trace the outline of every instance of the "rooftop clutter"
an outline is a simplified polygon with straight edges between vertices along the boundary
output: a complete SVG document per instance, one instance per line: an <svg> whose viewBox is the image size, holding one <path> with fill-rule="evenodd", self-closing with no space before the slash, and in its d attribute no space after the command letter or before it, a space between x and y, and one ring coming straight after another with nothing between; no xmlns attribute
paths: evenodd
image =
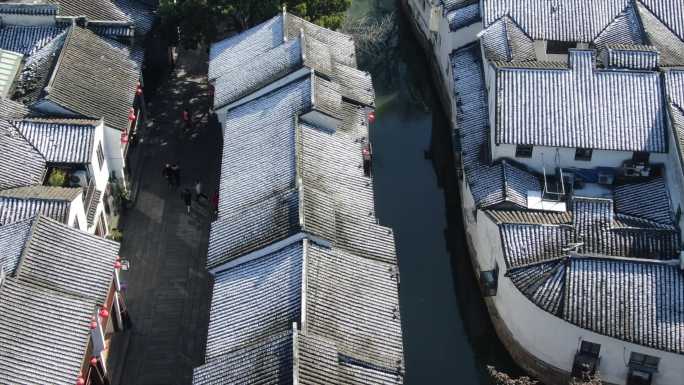
<svg viewBox="0 0 684 385"><path fill-rule="evenodd" d="M676 1L572 1L560 2L497 0L483 2L482 16L485 29L479 36L480 42L455 50L451 55L456 104L457 135L467 186L478 208L498 226L507 278L538 307L577 326L608 336L665 351L684 354L684 303L684 276L679 265L681 238L667 183L662 175L616 181L601 198L568 194L566 212L528 210L528 192L543 190L544 177L511 159L491 159L492 143L609 150L681 154L682 137L684 77L678 69L668 67L684 65L683 7ZM569 49L566 62L537 60L540 40L585 44L585 49ZM490 104L485 74L488 69L496 80ZM669 143L670 129L674 130L676 143ZM587 15L585 23L577 23L578 15ZM490 108L496 109L490 122Z"/></svg>
<svg viewBox="0 0 684 385"><path fill-rule="evenodd" d="M372 178L364 173L363 153L368 147L368 115L373 93L370 76L355 69L354 46L349 37L310 24L286 12L238 36L215 44L211 49L210 78L214 77L217 99L224 92L231 92L225 113L223 158L221 170L219 218L212 225L207 266L215 276L205 364L195 369L193 384L238 383L308 384L331 383L374 384L403 383L404 365L398 294L399 277L392 229L378 225L374 212ZM316 45L331 53L322 67L302 59L301 44ZM245 83L230 72L249 73L255 67L262 80ZM335 78L321 68L341 67L344 73L355 75ZM284 57L290 64L272 69L269 62L275 57ZM224 90L232 86L232 79L242 91ZM301 68L281 71L293 63ZM346 91L366 89L362 94Z"/></svg>

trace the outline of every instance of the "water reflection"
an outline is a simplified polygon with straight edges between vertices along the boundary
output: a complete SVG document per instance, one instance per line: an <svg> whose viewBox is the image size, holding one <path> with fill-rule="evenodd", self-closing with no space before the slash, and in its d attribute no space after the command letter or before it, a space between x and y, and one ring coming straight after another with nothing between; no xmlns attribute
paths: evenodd
<svg viewBox="0 0 684 385"><path fill-rule="evenodd" d="M372 72L377 95L378 118L371 132L374 148L374 173L377 213L382 223L395 229L401 274L401 298L407 374L405 383L409 385L438 384L489 384L485 371L486 365L491 364L515 373L519 373L495 335L476 284L465 245L456 178L453 167L449 129L430 81L429 66L394 0L355 0L350 11L352 18L368 17L372 22L393 13L397 16L381 52L365 53L358 58L360 67Z"/></svg>

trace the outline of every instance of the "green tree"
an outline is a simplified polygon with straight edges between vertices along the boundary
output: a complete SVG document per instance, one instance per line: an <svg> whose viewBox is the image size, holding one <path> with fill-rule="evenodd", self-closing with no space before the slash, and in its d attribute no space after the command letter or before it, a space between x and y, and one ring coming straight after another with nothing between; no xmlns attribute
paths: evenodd
<svg viewBox="0 0 684 385"><path fill-rule="evenodd" d="M173 44L181 44L187 48L193 48L202 43L210 43L216 40L217 32L222 29L242 31L267 19L279 12L283 4L287 7L288 11L307 20L330 29L338 29L344 21L346 12L352 0L283 0L204 0L160 0L160 13L163 32Z"/></svg>

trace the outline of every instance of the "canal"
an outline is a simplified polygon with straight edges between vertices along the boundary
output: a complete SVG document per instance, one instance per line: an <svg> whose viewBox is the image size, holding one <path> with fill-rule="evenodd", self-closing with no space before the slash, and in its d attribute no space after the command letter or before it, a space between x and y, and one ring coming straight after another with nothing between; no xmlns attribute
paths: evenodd
<svg viewBox="0 0 684 385"><path fill-rule="evenodd" d="M445 384L490 385L485 366L492 365L514 375L521 374L496 336L475 280L464 239L456 177L454 172L448 123L431 82L428 63L403 14L397 0L354 0L349 11L349 18L375 20L394 14L393 30L388 33L386 41L359 54L359 67L372 73L377 97L377 120L370 133L374 148L374 177L377 214L382 224L394 227L401 275L400 296L404 335L407 385Z"/></svg>

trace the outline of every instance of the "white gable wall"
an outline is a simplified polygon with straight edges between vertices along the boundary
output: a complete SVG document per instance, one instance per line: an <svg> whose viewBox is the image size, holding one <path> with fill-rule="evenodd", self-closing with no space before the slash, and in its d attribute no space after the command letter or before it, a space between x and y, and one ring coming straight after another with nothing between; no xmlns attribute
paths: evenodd
<svg viewBox="0 0 684 385"><path fill-rule="evenodd" d="M519 158L515 157L516 145L510 144L492 145L492 160L508 159L512 159L527 166L531 169L541 173L545 165L547 173L554 172L555 167L560 166L564 168L577 168L592 169L598 167L610 167L617 168L622 166L624 162L632 159L633 152L623 151L593 150L591 161L575 160L575 148L536 146L534 145L531 158ZM669 156L665 153L650 153L650 163L665 163L669 162Z"/></svg>
<svg viewBox="0 0 684 385"><path fill-rule="evenodd" d="M77 228L82 231L87 231L87 219L83 202L83 195L81 192L77 197L70 205L68 218L67 225L73 227L77 219L79 225Z"/></svg>

